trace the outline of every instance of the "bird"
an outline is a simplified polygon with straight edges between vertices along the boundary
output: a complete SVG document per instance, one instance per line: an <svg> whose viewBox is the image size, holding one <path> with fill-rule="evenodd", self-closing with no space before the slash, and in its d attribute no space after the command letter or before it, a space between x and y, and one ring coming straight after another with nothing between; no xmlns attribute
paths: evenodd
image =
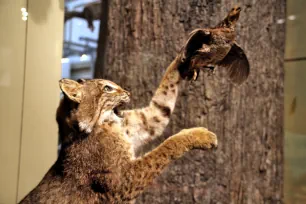
<svg viewBox="0 0 306 204"><path fill-rule="evenodd" d="M248 78L250 71L250 65L244 50L237 44L235 27L240 15L241 7L236 6L231 9L226 17L219 23L215 27L209 28L197 29L191 32L186 43L182 48L181 61L188 64L188 68L185 72L186 77L190 79L196 80L198 76L200 69L209 69L213 71L216 65L227 69L230 80L239 85L243 83Z"/></svg>
<svg viewBox="0 0 306 204"><path fill-rule="evenodd" d="M88 28L93 32L95 28L94 27L93 21L96 20L100 20L101 14L101 2L99 1L95 1L97 2L92 2L85 5L83 10L82 12L74 11L68 11L67 7L66 6L65 11L64 22L76 17L78 18L82 18L86 20L88 25Z"/></svg>

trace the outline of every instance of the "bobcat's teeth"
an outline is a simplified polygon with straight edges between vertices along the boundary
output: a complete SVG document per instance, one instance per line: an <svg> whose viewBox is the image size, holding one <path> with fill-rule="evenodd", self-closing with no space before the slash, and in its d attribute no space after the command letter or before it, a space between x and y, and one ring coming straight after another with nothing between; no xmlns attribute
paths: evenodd
<svg viewBox="0 0 306 204"><path fill-rule="evenodd" d="M121 111L123 108L124 104L122 104L124 103L120 104L113 109L114 113L120 118L124 117L123 116L123 111Z"/></svg>

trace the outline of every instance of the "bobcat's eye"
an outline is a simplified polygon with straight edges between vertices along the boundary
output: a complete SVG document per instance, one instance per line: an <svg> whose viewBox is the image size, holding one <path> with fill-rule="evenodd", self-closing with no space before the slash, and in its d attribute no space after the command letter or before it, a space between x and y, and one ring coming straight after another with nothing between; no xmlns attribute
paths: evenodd
<svg viewBox="0 0 306 204"><path fill-rule="evenodd" d="M113 91L113 87L106 85L103 89L104 91L109 92Z"/></svg>

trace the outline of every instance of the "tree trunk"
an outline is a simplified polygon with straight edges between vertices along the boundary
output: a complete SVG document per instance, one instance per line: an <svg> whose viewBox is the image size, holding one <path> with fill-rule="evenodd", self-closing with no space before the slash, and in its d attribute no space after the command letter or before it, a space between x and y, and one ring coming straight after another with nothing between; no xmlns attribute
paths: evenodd
<svg viewBox="0 0 306 204"><path fill-rule="evenodd" d="M189 153L182 159L172 164L154 184L142 196L138 198L137 203L251 203L282 203L283 193L283 95L284 72L283 67L285 25L276 23L277 19L285 19L285 0L258 1L244 0L238 0L243 10L237 26L238 37L237 41L245 50L251 64L251 73L246 83L239 87L232 84L217 70L213 77L201 72L198 81L193 83L185 82L180 91L180 95L169 125L162 139L184 128L199 126L207 127L218 135L219 147L215 152L194 151ZM203 28L215 25L224 18L229 10L235 4L231 4L226 0L178 0L174 1L156 0L152 1L134 0L114 1L109 2L108 27L108 32L102 77L114 81L132 92L132 107L141 107L148 104L166 68L174 58L187 38L189 32L197 28ZM155 141L148 148L156 146L160 141ZM101 69L97 63L96 70Z"/></svg>
<svg viewBox="0 0 306 204"><path fill-rule="evenodd" d="M108 27L109 9L109 0L103 0L101 3L101 12L100 27L98 45L97 54L97 58L95 64L94 77L96 78L100 78L102 77L105 66L105 61L106 61L105 57L106 54L107 42L109 31Z"/></svg>

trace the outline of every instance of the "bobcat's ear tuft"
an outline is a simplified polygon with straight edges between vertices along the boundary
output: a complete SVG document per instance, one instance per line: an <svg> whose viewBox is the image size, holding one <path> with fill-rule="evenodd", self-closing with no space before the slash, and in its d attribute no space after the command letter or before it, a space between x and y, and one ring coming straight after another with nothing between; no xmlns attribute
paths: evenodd
<svg viewBox="0 0 306 204"><path fill-rule="evenodd" d="M81 87L84 86L76 81L69 79L61 79L59 82L60 88L67 97L73 101L79 103L81 102L82 92Z"/></svg>

